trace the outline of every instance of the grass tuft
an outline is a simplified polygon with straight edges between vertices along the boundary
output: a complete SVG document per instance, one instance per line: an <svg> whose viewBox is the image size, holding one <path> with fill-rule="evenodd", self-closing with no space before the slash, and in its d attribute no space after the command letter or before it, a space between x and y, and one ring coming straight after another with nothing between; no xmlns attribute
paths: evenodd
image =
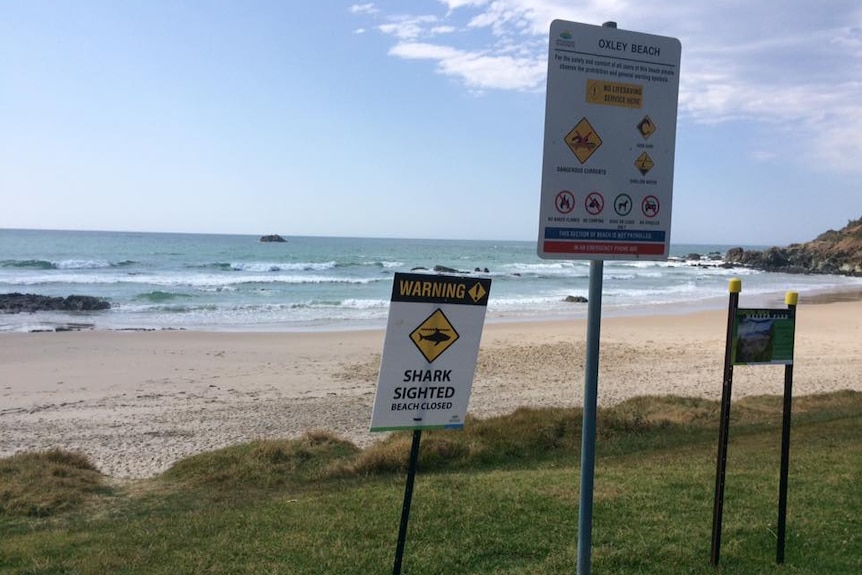
<svg viewBox="0 0 862 575"><path fill-rule="evenodd" d="M580 427L581 410L518 408L513 414L485 419L469 416L462 431L429 430L423 432L418 465L422 470L427 471L494 465L512 465L521 461L556 455L565 451L569 456ZM341 474L376 475L407 471L413 432L398 432L366 449L351 462L341 468Z"/></svg>
<svg viewBox="0 0 862 575"><path fill-rule="evenodd" d="M332 465L357 454L360 450L354 444L328 431L312 431L295 440L259 440L193 456L177 462L161 476L169 481L193 487L215 488L226 491L241 489L265 489L309 483L329 475Z"/></svg>
<svg viewBox="0 0 862 575"><path fill-rule="evenodd" d="M0 460L0 515L16 516L45 517L79 508L93 496L107 494L111 491L105 483L105 478L85 455L57 449L44 452L19 454Z"/></svg>

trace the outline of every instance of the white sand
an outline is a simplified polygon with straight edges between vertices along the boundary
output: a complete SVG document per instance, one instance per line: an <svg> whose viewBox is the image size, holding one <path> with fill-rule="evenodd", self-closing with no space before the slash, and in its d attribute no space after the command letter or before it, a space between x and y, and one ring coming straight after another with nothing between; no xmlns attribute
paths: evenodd
<svg viewBox="0 0 862 575"><path fill-rule="evenodd" d="M381 438L368 430L384 334L380 331L321 333L235 333L86 331L58 333L0 334L0 458L24 451L57 447L84 452L106 474L123 479L156 475L187 455L260 438L292 438L312 429L329 429L363 447ZM633 396L670 394L718 399L721 395L726 312L711 312L688 315L609 318L602 322L599 403L607 406ZM491 324L485 328L469 411L481 417L507 413L519 406L576 406L583 398L585 321ZM793 395L848 389L862 391L862 301L799 306ZM735 368L733 398L759 394L783 394L783 366L740 367Z"/></svg>

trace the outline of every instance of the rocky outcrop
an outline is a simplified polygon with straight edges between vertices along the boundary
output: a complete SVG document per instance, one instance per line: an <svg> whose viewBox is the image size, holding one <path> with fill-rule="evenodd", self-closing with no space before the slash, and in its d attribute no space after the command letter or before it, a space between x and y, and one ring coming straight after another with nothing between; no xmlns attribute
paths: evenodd
<svg viewBox="0 0 862 575"><path fill-rule="evenodd" d="M786 247L772 247L762 251L733 248L725 254L725 261L732 264L739 264L766 271L792 273L845 275L862 277L862 218L850 222L839 231L829 230L810 242L799 244L792 244Z"/></svg>
<svg viewBox="0 0 862 575"><path fill-rule="evenodd" d="M710 261L721 261L722 259L721 253L713 251L714 252L710 252L705 256L695 252L687 254L684 259L689 261L693 261L697 262L705 260Z"/></svg>
<svg viewBox="0 0 862 575"><path fill-rule="evenodd" d="M259 242L266 242L285 243L288 241L281 236L277 234L271 234L269 235L265 235L260 237Z"/></svg>
<svg viewBox="0 0 862 575"><path fill-rule="evenodd" d="M433 267L433 271L440 273L467 274L472 273L467 270L461 270L442 265L436 265ZM486 267L482 269L478 267L474 267L473 273L490 273L488 268ZM424 268L412 268L415 269L426 269Z"/></svg>
<svg viewBox="0 0 862 575"><path fill-rule="evenodd" d="M562 301L569 303L588 303L588 299L583 296L577 296L569 295Z"/></svg>
<svg viewBox="0 0 862 575"><path fill-rule="evenodd" d="M108 309L111 307L109 302L103 299L91 296L71 295L67 297L55 297L33 294L11 293L7 294L0 294L0 313L32 313L40 311L95 311Z"/></svg>

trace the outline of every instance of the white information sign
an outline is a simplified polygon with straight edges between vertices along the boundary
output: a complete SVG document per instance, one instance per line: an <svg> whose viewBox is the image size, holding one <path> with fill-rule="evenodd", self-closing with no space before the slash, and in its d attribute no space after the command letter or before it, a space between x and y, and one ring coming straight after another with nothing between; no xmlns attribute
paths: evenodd
<svg viewBox="0 0 862 575"><path fill-rule="evenodd" d="M678 39L558 20L551 23L550 35L538 250L541 258L576 259L667 260L670 240L673 176L681 48Z"/></svg>
<svg viewBox="0 0 862 575"><path fill-rule="evenodd" d="M395 274L392 295L370 431L387 431L411 429L458 429L463 427L476 365L491 281L487 278L418 274Z"/></svg>

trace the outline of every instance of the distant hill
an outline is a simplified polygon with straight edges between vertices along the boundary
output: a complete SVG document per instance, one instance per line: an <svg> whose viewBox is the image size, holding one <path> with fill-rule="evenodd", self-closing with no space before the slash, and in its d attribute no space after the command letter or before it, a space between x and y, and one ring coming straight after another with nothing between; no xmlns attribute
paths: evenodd
<svg viewBox="0 0 862 575"><path fill-rule="evenodd" d="M725 259L728 263L739 264L767 271L776 272L818 274L835 274L862 277L862 218L851 221L839 231L829 230L810 242L790 245L786 247L772 247L763 251L745 250L739 247L728 250Z"/></svg>

